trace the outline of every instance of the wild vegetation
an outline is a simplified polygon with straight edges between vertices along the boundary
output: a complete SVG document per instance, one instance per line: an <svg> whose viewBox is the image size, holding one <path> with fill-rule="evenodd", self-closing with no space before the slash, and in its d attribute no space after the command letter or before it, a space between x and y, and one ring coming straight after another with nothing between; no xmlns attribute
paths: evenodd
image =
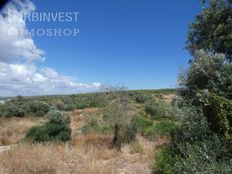
<svg viewBox="0 0 232 174"><path fill-rule="evenodd" d="M59 96L23 97L19 96L1 105L1 112L8 112L8 107L13 106L24 111L24 115L9 115L3 114L0 119L5 128L1 131L2 135L3 145L9 145L16 144L8 153L0 152L0 166L3 173L68 173L72 172L87 173L118 173L122 172L129 173L151 173L151 167L155 150L169 141L170 135L172 130L175 120L171 115L169 104L170 98L174 97L173 90L130 91L123 89L115 89L100 93ZM43 111L43 109L39 109L42 103L47 108L46 113L40 111L41 115L33 113L38 110ZM9 133L18 136L15 142ZM21 120L23 127L18 127L19 120ZM70 105L75 106L68 109L63 109ZM15 129L11 129L14 123ZM50 157L51 153L54 158ZM21 131L20 135L18 130ZM58 164L62 164L62 167Z"/></svg>
<svg viewBox="0 0 232 174"><path fill-rule="evenodd" d="M203 174L227 174L232 173L232 89L231 36L232 0L205 0L201 2L204 7L202 11L190 26L186 47L192 55L188 69L179 76L179 89L129 91L121 88L107 90L103 92L84 94L53 96L24 97L20 96L11 99L5 103L0 105L0 130L1 134L0 143L4 145L15 144L8 152L0 152L0 173L9 174L32 173L36 174L49 173L94 173L98 174L111 173L143 173L176 174L196 173Z"/></svg>
<svg viewBox="0 0 232 174"><path fill-rule="evenodd" d="M203 174L214 173L219 173L228 174L232 172L231 135L232 119L232 114L231 110L232 106L232 78L231 74L232 70L231 57L231 32L232 2L229 0L210 0L208 1L203 1L204 8L200 14L196 16L196 20L190 25L190 29L188 36L187 48L193 56L191 60L188 70L180 76L180 82L179 95L172 103L176 119L178 125L171 134L171 143L160 151L156 156L154 167L154 173L199 173Z"/></svg>
<svg viewBox="0 0 232 174"><path fill-rule="evenodd" d="M31 140L34 142L56 141L67 141L71 139L71 130L69 127L70 121L70 117L67 115L63 115L58 111L51 111L48 115L49 121L44 124L40 126L35 126L30 128L27 133L26 136L26 138Z"/></svg>

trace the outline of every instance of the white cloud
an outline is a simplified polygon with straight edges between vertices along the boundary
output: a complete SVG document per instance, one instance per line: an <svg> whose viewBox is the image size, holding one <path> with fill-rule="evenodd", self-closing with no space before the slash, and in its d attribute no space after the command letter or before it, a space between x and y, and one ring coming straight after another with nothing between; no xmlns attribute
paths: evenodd
<svg viewBox="0 0 232 174"><path fill-rule="evenodd" d="M28 95L54 94L68 94L73 93L84 92L95 91L100 89L101 85L100 83L95 82L91 84L83 84L75 82L73 77L59 75L56 71L50 68L37 68L35 65L27 63L23 64L9 64L0 62L0 95Z"/></svg>
<svg viewBox="0 0 232 174"><path fill-rule="evenodd" d="M101 84L97 82L90 84L77 83L74 77L60 75L58 72L51 68L47 67L37 68L33 63L33 61L44 60L44 51L39 49L35 44L32 38L23 33L12 35L11 31L26 31L26 23L22 16L23 13L29 13L35 10L33 3L28 0L20 1L14 0L8 4L4 11L0 13L0 51L1 49L0 58L0 96L25 95L32 95L55 94L68 94L73 93L95 91L101 89ZM9 8L12 13L8 13Z"/></svg>
<svg viewBox="0 0 232 174"><path fill-rule="evenodd" d="M29 1L18 1L14 0L6 6L0 15L0 51L1 49L0 61L5 62L19 62L23 60L29 61L38 60L43 60L44 58L43 56L44 52L36 47L35 43L34 43L33 39L26 34L26 23L23 17L23 14L26 14L30 12L35 9L34 5Z"/></svg>

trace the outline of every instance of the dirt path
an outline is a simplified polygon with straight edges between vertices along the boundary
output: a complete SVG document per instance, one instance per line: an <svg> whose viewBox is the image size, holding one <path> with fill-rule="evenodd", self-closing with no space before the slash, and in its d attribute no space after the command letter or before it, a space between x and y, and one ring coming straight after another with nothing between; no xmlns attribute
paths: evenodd
<svg viewBox="0 0 232 174"><path fill-rule="evenodd" d="M98 109L96 108L89 108L81 110L76 110L72 112L71 113L71 122L70 126L72 130L72 136L73 138L76 134L80 134L81 133L79 129L83 126L84 126L85 122L84 113L86 114L87 113L94 113L98 111Z"/></svg>

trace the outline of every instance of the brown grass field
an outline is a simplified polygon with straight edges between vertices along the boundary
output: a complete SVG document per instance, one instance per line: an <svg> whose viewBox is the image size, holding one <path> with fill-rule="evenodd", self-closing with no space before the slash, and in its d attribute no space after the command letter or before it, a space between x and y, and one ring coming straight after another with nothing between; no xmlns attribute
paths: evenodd
<svg viewBox="0 0 232 174"><path fill-rule="evenodd" d="M0 146L5 145L7 145L19 143L20 140L24 137L26 132L29 128L33 126L41 123L45 121L43 118L34 117L30 117L20 118L14 117L12 118L0 118Z"/></svg>
<svg viewBox="0 0 232 174"><path fill-rule="evenodd" d="M85 124L84 114L94 113L99 110L95 108L89 108L91 109L77 110L70 112L71 119L72 139L70 142L57 144L58 143L34 144L20 141L25 136L25 132L32 126L43 123L45 120L42 118L31 117L19 118L0 118L0 146L7 145L18 144L9 150L0 153L0 174L147 174L151 173L152 165L154 162L154 157L157 150L163 145L169 142L169 140L165 138L156 139L155 141L150 141L142 136L138 135L135 143L123 145L121 152L109 148L112 140L112 135L94 134L82 134L77 130ZM169 101L171 96L167 96L165 100Z"/></svg>

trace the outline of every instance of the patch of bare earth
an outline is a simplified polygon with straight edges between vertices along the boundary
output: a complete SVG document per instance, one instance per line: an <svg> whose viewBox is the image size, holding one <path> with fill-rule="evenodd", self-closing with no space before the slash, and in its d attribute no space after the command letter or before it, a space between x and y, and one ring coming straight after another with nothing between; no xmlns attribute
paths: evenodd
<svg viewBox="0 0 232 174"><path fill-rule="evenodd" d="M170 104L172 100L173 100L176 95L177 94L161 94L159 95L155 95L154 98L158 101L162 101L166 103Z"/></svg>

